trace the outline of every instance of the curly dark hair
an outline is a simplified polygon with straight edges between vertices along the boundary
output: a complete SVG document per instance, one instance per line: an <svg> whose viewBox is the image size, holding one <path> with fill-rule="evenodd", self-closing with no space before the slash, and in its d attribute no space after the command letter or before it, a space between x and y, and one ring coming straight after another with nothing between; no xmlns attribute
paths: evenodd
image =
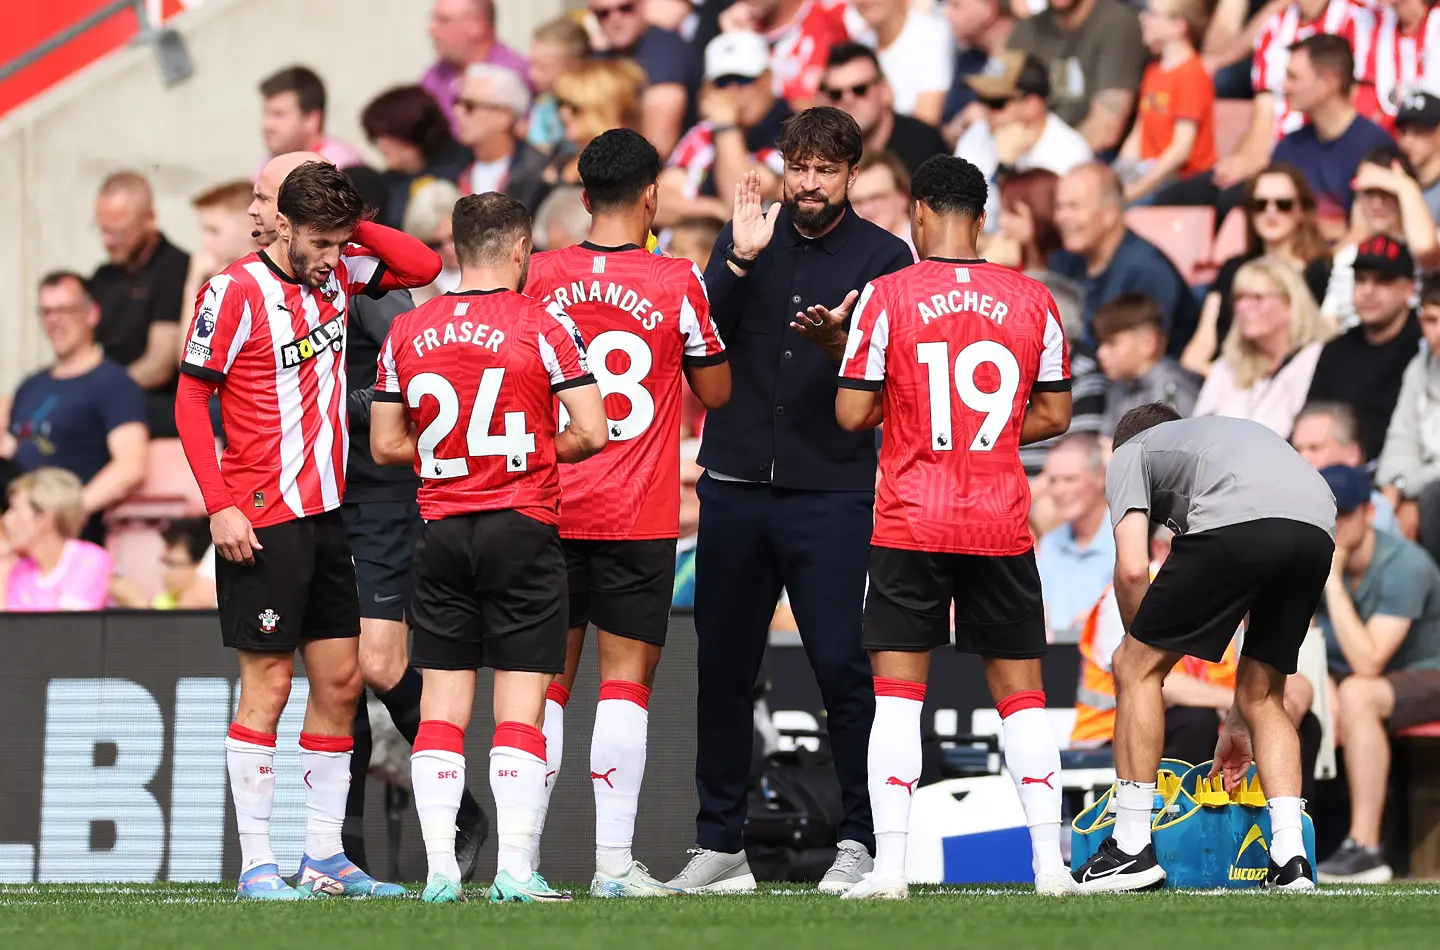
<svg viewBox="0 0 1440 950"><path fill-rule="evenodd" d="M863 138L858 123L847 113L832 106L817 106L784 119L777 144L780 152L787 162L815 158L844 163L853 168L859 163L863 152Z"/></svg>
<svg viewBox="0 0 1440 950"><path fill-rule="evenodd" d="M366 105L361 115L361 124L368 139L372 142L382 136L400 140L418 149L428 163L455 143L448 120L440 107L426 90L417 85L406 85L390 89L382 93Z"/></svg>
<svg viewBox="0 0 1440 950"><path fill-rule="evenodd" d="M604 132L590 141L578 157L577 170L589 200L592 213L600 213L633 205L640 199L646 188L656 183L661 167L659 153L640 133L626 128L616 128Z"/></svg>
<svg viewBox="0 0 1440 950"><path fill-rule="evenodd" d="M911 193L914 200L923 203L936 213L943 215L960 215L978 219L984 212L988 197L988 184L984 175L976 166L965 159L950 155L936 155L928 159L916 170L911 182Z"/></svg>
<svg viewBox="0 0 1440 950"><path fill-rule="evenodd" d="M344 172L327 162L305 162L290 172L280 187L277 197L277 208L295 227L310 227L317 231L329 231L355 227L366 215L365 203L352 181Z"/></svg>

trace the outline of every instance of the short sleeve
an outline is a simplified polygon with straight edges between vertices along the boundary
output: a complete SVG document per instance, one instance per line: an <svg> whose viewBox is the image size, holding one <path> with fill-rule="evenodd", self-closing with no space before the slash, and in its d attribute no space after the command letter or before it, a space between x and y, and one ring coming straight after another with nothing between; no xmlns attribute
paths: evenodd
<svg viewBox="0 0 1440 950"><path fill-rule="evenodd" d="M558 304L551 304L546 310L538 340L539 349L550 379L552 392L594 383L595 379L589 370L583 338L578 328Z"/></svg>
<svg viewBox="0 0 1440 950"><path fill-rule="evenodd" d="M1071 378L1067 344L1062 324L1057 315L1058 308L1048 293L1046 299L1045 326L1042 351L1035 383L1032 390L1042 392L1067 391L1071 389Z"/></svg>
<svg viewBox="0 0 1440 950"><path fill-rule="evenodd" d="M708 296L705 287L703 277L697 266L692 263L685 291L680 302L679 328L684 340L684 361L686 365L702 366L719 364L727 359L724 345L710 317Z"/></svg>
<svg viewBox="0 0 1440 950"><path fill-rule="evenodd" d="M877 293L873 282L866 285L857 304L840 371L840 387L875 391L880 389L886 376L886 362L888 343L888 315L882 295Z"/></svg>
<svg viewBox="0 0 1440 950"><path fill-rule="evenodd" d="M1191 60L1192 69L1188 69L1185 74L1185 80L1175 85L1173 92L1172 107L1173 116L1179 121L1190 121L1200 124L1213 113L1214 97L1214 82L1204 68L1199 56Z"/></svg>
<svg viewBox="0 0 1440 950"><path fill-rule="evenodd" d="M57 606L60 610L75 611L91 611L104 609L109 599L109 589L113 568L112 559L103 547L85 542L71 541L70 545L75 545L71 563L60 580L57 596Z"/></svg>
<svg viewBox="0 0 1440 950"><path fill-rule="evenodd" d="M341 262L343 269L342 282L346 296L355 296L362 295L376 297L381 295L378 289L385 272L385 264L367 249L359 245L352 244L347 246L342 250Z"/></svg>
<svg viewBox="0 0 1440 950"><path fill-rule="evenodd" d="M402 401L402 396L395 356L393 335L387 335L377 360L377 371L374 392L374 400L378 402L393 402L398 403Z"/></svg>
<svg viewBox="0 0 1440 950"><path fill-rule="evenodd" d="M1138 90L1143 70L1150 55L1142 39L1138 17L1128 5L1117 4L1112 7L1112 19L1107 25L1108 31L1107 41L1101 46L1095 63L1096 71L1095 89L1085 91L1091 96L1107 89L1118 89L1133 93Z"/></svg>
<svg viewBox="0 0 1440 950"><path fill-rule="evenodd" d="M180 371L215 382L223 380L238 354L251 335L253 315L243 287L239 285L233 275L221 274L209 280L198 296L195 315L190 325Z"/></svg>
<svg viewBox="0 0 1440 950"><path fill-rule="evenodd" d="M1425 561L1423 552L1408 541L1404 541L1406 548L1400 557L1394 558L1383 572L1377 572L1379 579L1379 595L1372 615L1377 614L1417 621L1423 614L1428 593L1432 590L1431 569Z"/></svg>
<svg viewBox="0 0 1440 950"><path fill-rule="evenodd" d="M1138 443L1127 443L1115 451L1108 464L1106 475L1106 497L1111 515L1112 525L1117 525L1129 511L1139 510L1149 513L1151 507L1148 469L1142 445Z"/></svg>
<svg viewBox="0 0 1440 950"><path fill-rule="evenodd" d="M106 380L104 391L100 394L99 407L102 420L107 434L122 425L134 422L146 423L148 416L144 392L120 366L112 364L113 375Z"/></svg>

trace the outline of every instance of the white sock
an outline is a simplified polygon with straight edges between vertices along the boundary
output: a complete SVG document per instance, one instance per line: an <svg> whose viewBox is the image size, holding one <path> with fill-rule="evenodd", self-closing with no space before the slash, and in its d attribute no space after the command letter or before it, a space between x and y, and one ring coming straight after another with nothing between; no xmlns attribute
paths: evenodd
<svg viewBox="0 0 1440 950"><path fill-rule="evenodd" d="M923 684L875 676L876 709L869 740L867 759L868 783L876 838L875 875L904 881L909 818L913 793L918 785L922 764L920 719L926 688Z"/></svg>
<svg viewBox="0 0 1440 950"><path fill-rule="evenodd" d="M1139 855L1151 842L1151 831L1154 795L1156 790L1155 782L1143 783L1120 780L1117 784L1115 795L1117 814L1113 835L1122 852L1128 855Z"/></svg>
<svg viewBox="0 0 1440 950"><path fill-rule="evenodd" d="M1281 867L1294 858L1305 855L1302 820L1304 801L1297 797L1279 797L1269 799L1268 804L1271 826L1270 857Z"/></svg>
<svg viewBox="0 0 1440 950"><path fill-rule="evenodd" d="M571 691L556 683L551 683L547 690L544 721L542 731L546 741L546 775L532 848L532 863L535 868L539 867L540 846L549 804L562 762L564 741L564 722L565 708Z"/></svg>
<svg viewBox="0 0 1440 950"><path fill-rule="evenodd" d="M261 733L233 723L225 742L227 763L242 855L241 874L258 866L277 863L269 839L269 824L272 812L275 786L274 762L276 735Z"/></svg>
<svg viewBox="0 0 1440 950"><path fill-rule="evenodd" d="M642 685L625 681L606 681L601 684L592 738L590 766L596 813L596 865L598 872L617 878L628 873L633 863L632 846L639 797L645 769L648 726L648 701L650 690Z"/></svg>
<svg viewBox="0 0 1440 950"><path fill-rule="evenodd" d="M1012 711L1002 719L1005 763L1018 792L1032 840L1032 866L1036 875L1063 873L1066 869L1060 850L1060 825L1062 798L1059 749L1045 712L1043 692L1037 698L1022 692L1020 702L1029 704ZM1002 701L1001 705L1010 708L1013 704Z"/></svg>
<svg viewBox="0 0 1440 950"><path fill-rule="evenodd" d="M353 737L326 736L302 732L299 741L301 766L307 790L307 819L305 852L311 859L322 860L343 852L342 833L350 780L350 760L353 748Z"/></svg>
<svg viewBox="0 0 1440 950"><path fill-rule="evenodd" d="M464 730L444 720L424 720L419 725L412 753L412 790L426 848L429 878L439 874L459 884L460 874L455 852L456 817L466 786L466 766L464 752Z"/></svg>
<svg viewBox="0 0 1440 950"><path fill-rule="evenodd" d="M496 806L497 856L497 872L505 871L522 884L534 874L532 851L540 804L543 794L546 765L545 740L542 732L533 726L507 721L497 726L490 754L490 783Z"/></svg>

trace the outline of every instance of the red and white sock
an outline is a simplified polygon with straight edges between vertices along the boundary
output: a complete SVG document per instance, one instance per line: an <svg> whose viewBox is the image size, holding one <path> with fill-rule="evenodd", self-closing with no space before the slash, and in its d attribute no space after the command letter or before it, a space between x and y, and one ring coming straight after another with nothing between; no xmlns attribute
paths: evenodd
<svg viewBox="0 0 1440 950"><path fill-rule="evenodd" d="M426 849L429 875L440 874L459 884L460 874L455 853L456 817L465 788L464 729L444 720L422 720L419 725L411 756L413 793Z"/></svg>
<svg viewBox="0 0 1440 950"><path fill-rule="evenodd" d="M540 806L543 796L546 767L546 740L539 728L507 720L497 725L490 753L490 782L496 806L497 850L497 871L506 871L519 882L527 881L534 872L532 851Z"/></svg>
<svg viewBox="0 0 1440 950"><path fill-rule="evenodd" d="M610 680L601 683L592 739L590 766L596 813L596 868L603 874L618 878L628 873L633 863L632 848L635 822L646 761L649 688L633 682Z"/></svg>
<svg viewBox="0 0 1440 950"><path fill-rule="evenodd" d="M227 763L242 855L241 874L261 865L277 863L270 843L269 824L272 812L275 786L274 764L276 736L231 723L225 743Z"/></svg>
<svg viewBox="0 0 1440 950"><path fill-rule="evenodd" d="M1062 795L1059 748L1045 713L1046 699L1042 689L1015 693L996 704L1002 720L1005 764L1017 789L1032 839L1032 868L1037 875L1062 873L1067 870L1060 851L1060 826Z"/></svg>
<svg viewBox="0 0 1440 950"><path fill-rule="evenodd" d="M342 833L350 780L350 759L354 744L352 736L328 736L302 732L299 743L303 779L307 787L307 820L305 853L313 859L322 860L343 852Z"/></svg>
<svg viewBox="0 0 1440 950"><path fill-rule="evenodd" d="M876 676L874 680L876 710L868 746L868 782L876 841L875 873L884 878L904 879L909 818L913 793L918 785L922 764L921 733L921 712L926 691L926 684Z"/></svg>
<svg viewBox="0 0 1440 950"><path fill-rule="evenodd" d="M570 690L558 683L553 682L547 687L544 722L542 730L546 743L546 771L543 791L532 848L532 863L538 870L539 863L540 845L550 800L562 761L564 738L564 724L565 708L570 697Z"/></svg>

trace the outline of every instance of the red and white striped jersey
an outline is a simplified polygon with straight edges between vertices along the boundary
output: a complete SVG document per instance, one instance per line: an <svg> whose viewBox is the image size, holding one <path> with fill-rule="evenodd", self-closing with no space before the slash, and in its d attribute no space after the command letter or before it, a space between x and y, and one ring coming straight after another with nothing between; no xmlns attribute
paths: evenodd
<svg viewBox="0 0 1440 950"><path fill-rule="evenodd" d="M1355 80L1369 83L1373 66L1371 53L1376 26L1375 12L1360 0L1330 0L1321 16L1308 22L1304 20L1299 4L1293 2L1271 15L1256 34L1252 67L1252 83L1256 93L1271 93L1274 105L1274 133L1276 140L1302 127L1307 121L1303 114L1289 108L1284 93L1284 82L1292 44L1323 32L1348 39L1354 54ZM1360 112L1367 114L1376 110L1363 108L1362 101Z"/></svg>
<svg viewBox="0 0 1440 950"><path fill-rule="evenodd" d="M348 297L365 292L385 273L382 262L363 247L348 245L326 284L318 290L302 284L275 265L263 252L251 253L231 265L201 288L179 371L218 383L221 414L227 442L220 469L230 496L257 528L332 510L341 504L348 454L345 347Z"/></svg>
<svg viewBox="0 0 1440 950"><path fill-rule="evenodd" d="M770 64L776 95L792 103L809 103L817 95L831 46L849 41L849 34L845 18L847 0L806 0L790 21L765 33L771 48Z"/></svg>
<svg viewBox="0 0 1440 950"><path fill-rule="evenodd" d="M838 384L843 388L883 390L884 422L872 544L926 552L1003 556L1023 553L1034 546L1029 526L1030 490L1019 454L1021 433L1031 391L1069 391L1070 375L1065 337L1053 298L1043 284L1016 271L978 260L927 259L866 285L855 311Z"/></svg>
<svg viewBox="0 0 1440 950"><path fill-rule="evenodd" d="M677 538L679 531L679 441L684 365L714 365L728 358L712 320L700 270L688 260L654 255L634 245L607 249L587 242L575 247L533 255L526 293L565 310L588 342L588 361L605 400L610 442L602 452L580 463L562 468L561 536L565 538L619 540Z"/></svg>
<svg viewBox="0 0 1440 950"><path fill-rule="evenodd" d="M681 193L688 198L694 198L700 195L702 186L713 170L715 155L713 124L706 120L697 124L685 133L670 156L667 166L685 169L686 179ZM776 175L784 177L784 161L777 147L767 147L751 153L750 157L754 162L763 165Z"/></svg>
<svg viewBox="0 0 1440 950"><path fill-rule="evenodd" d="M1394 6L1384 5L1378 8L1378 20L1373 47L1373 108L1367 101L1360 107L1388 131L1393 133L1397 115L1407 96L1422 90L1424 78L1440 79L1440 17L1440 8L1430 7L1414 31L1404 32Z"/></svg>
<svg viewBox="0 0 1440 950"><path fill-rule="evenodd" d="M378 359L375 401L402 403L417 432L414 470L421 480L418 498L421 516L427 521L492 510L513 510L546 524L557 525L560 494L554 443L557 429L553 392L592 383L581 334L559 306L545 307L535 300L510 290L444 294L394 319Z"/></svg>

